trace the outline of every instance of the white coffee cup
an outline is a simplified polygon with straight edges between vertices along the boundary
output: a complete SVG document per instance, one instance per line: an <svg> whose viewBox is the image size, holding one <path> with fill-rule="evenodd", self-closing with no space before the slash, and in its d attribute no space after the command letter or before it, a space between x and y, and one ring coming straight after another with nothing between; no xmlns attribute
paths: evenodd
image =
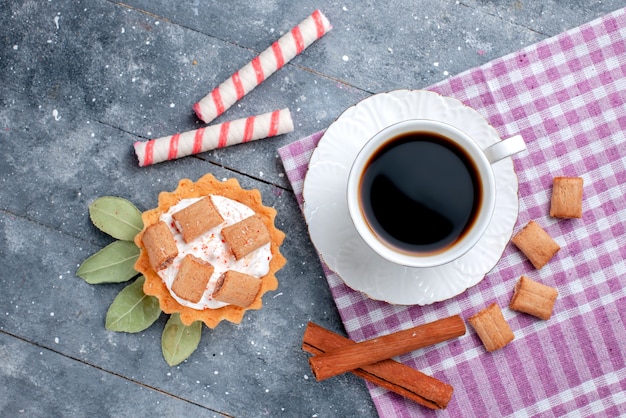
<svg viewBox="0 0 626 418"><path fill-rule="evenodd" d="M496 186L492 164L526 149L525 143L520 135L503 140L483 149L467 134L458 128L442 122L424 119L411 119L389 126L372 137L360 150L351 167L347 185L347 198L349 213L356 230L369 247L385 259L404 266L425 268L443 265L463 256L479 241L486 231L494 211L496 202Z"/></svg>

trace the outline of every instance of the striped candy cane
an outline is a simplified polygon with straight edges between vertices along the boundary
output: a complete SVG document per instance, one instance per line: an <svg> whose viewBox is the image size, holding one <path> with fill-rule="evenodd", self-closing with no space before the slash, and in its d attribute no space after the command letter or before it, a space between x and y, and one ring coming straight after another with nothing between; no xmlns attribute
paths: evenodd
<svg viewBox="0 0 626 418"><path fill-rule="evenodd" d="M140 166L144 167L157 163L232 145L288 133L294 130L292 118L289 110L287 108L268 113L209 126L195 130L156 139L135 142L134 149Z"/></svg>
<svg viewBox="0 0 626 418"><path fill-rule="evenodd" d="M275 42L269 47L216 88L192 107L199 118L207 124L226 110L310 45L333 28L321 11L317 10Z"/></svg>

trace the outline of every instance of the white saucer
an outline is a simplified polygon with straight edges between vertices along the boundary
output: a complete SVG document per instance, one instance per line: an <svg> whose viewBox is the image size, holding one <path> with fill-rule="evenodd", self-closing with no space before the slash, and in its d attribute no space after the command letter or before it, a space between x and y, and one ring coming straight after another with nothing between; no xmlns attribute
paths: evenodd
<svg viewBox="0 0 626 418"><path fill-rule="evenodd" d="M511 237L518 214L518 180L510 157L493 164L497 190L495 212L486 234L468 253L447 265L425 269L404 267L387 261L368 247L358 234L349 216L346 198L347 179L352 162L365 142L383 128L406 119L420 118L444 121L465 131L484 148L501 139L498 134L479 113L456 100L433 92L416 90L399 90L372 96L347 109L327 130L312 155L304 184L304 213L314 245L329 268L337 273L350 288L364 293L370 298L400 305L426 305L453 297L480 282L497 263Z"/></svg>

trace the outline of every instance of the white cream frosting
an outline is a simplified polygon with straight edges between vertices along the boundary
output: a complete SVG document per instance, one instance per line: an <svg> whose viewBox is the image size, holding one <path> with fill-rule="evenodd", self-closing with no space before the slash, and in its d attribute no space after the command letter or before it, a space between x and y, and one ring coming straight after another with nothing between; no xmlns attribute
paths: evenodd
<svg viewBox="0 0 626 418"><path fill-rule="evenodd" d="M224 220L221 224L208 231L190 243L185 243L173 219L172 215L202 198L196 198L184 199L170 208L168 212L161 215L160 220L165 222L171 230L178 248L178 255L170 266L158 272L171 294L180 304L197 310L208 309L216 309L228 304L211 299L216 282L222 273L228 270L233 270L260 278L268 273L271 256L270 242L252 252L240 260L236 260L231 251L223 240L221 233L222 228L236 223L255 214L251 208L241 203L225 197L216 195L211 195L212 202ZM175 278L182 260L189 253L212 264L215 269L198 304L191 302L176 295L171 289L172 284Z"/></svg>

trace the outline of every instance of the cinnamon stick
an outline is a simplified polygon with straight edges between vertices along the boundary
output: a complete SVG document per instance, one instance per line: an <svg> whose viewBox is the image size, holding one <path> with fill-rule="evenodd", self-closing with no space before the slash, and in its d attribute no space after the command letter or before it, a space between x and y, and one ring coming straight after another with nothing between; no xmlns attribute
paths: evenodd
<svg viewBox="0 0 626 418"><path fill-rule="evenodd" d="M313 372L317 380L320 381L357 368L365 365L374 363L421 348L463 335L466 331L465 323L459 314L408 329L336 349L310 358L309 361Z"/></svg>
<svg viewBox="0 0 626 418"><path fill-rule="evenodd" d="M445 409L452 396L454 388L450 385L403 364L390 359L385 360L358 368L350 372L384 388L414 401L419 404L432 409ZM303 350L316 355L357 344L347 338L343 337L316 324L309 322L304 334L302 346Z"/></svg>

